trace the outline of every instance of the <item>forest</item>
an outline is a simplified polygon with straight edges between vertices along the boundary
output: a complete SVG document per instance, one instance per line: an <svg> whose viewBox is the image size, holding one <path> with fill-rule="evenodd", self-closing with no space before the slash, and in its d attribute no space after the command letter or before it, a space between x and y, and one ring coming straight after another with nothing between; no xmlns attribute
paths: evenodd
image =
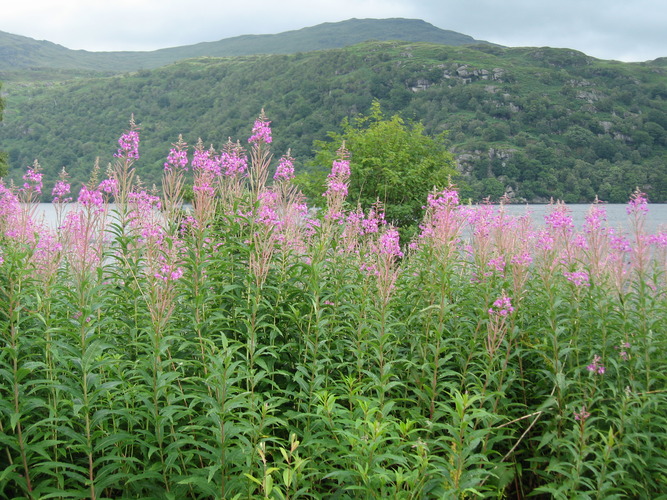
<svg viewBox="0 0 667 500"><path fill-rule="evenodd" d="M87 182L97 158L103 169L111 160L113 136L133 115L142 132L142 156L147 164L141 178L147 186L160 183L160 174L167 150L181 133L185 141L194 145L199 138L216 147L249 135L248 123L263 108L277 133L275 148L281 155L290 147L298 175L307 176L327 167L317 163L315 141L325 141L342 131L343 120L367 114L376 99L386 115L422 125L424 134L437 139L455 156L462 197L473 200L507 198L515 202L547 202L552 198L572 203L593 201L624 202L637 186L654 202L667 202L667 67L663 59L638 64L599 60L569 49L535 48L505 48L491 45L449 46L439 44L383 41L362 43L350 47L292 54L189 59L155 69L109 76L85 76L5 83L5 119L0 125L0 143L7 154L10 170L7 178L18 182L25 167L38 160L44 172L45 186L52 187L63 166L74 181Z"/></svg>

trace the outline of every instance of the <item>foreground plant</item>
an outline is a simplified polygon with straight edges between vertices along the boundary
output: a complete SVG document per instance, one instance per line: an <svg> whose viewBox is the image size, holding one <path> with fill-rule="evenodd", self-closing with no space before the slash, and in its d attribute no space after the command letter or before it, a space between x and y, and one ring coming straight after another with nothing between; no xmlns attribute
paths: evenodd
<svg viewBox="0 0 667 500"><path fill-rule="evenodd" d="M71 497L244 498L312 498L324 496L379 498L453 498L546 495L557 498L656 498L667 488L666 379L665 233L645 234L646 198L635 192L628 207L633 229L629 235L606 227L603 208L594 204L581 232L574 228L566 205L555 203L543 226L534 226L527 217L511 218L500 205L462 206L453 186L427 194L419 232L403 247L380 202L366 210L347 204L351 161L343 145L337 152L324 194L327 206L315 214L293 184L295 159L287 151L274 162L270 122L262 112L254 124L247 150L231 140L218 148L174 142L165 162L162 194L138 184L139 132L134 122L121 137L116 159L102 181L96 172L75 198L64 174L52 193L59 213L55 230L35 221L35 197L41 188L40 166L32 165L19 188L0 187L0 495L13 498ZM192 176L193 208L183 209L183 190Z"/></svg>

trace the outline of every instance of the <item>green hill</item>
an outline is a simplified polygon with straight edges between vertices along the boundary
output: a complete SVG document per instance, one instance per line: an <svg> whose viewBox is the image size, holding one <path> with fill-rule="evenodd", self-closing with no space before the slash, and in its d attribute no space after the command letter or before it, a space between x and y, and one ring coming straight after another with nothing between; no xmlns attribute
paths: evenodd
<svg viewBox="0 0 667 500"><path fill-rule="evenodd" d="M47 41L37 41L26 37L0 32L0 80L34 80L37 75L43 79L45 74L50 79L62 78L69 75L80 76L88 72L121 73L143 69L154 69L180 60L201 57L223 57L262 54L286 54L333 48L339 48L371 40L383 41L397 40L457 45L484 43L466 35L438 28L422 20L396 18L392 19L354 19L333 23L326 23L311 27L275 34L238 36L217 41L145 52L92 52L81 50L72 50Z"/></svg>
<svg viewBox="0 0 667 500"><path fill-rule="evenodd" d="M404 118L422 121L430 135L448 131L448 147L456 154L468 196L497 198L505 192L521 201L547 201L551 196L571 202L589 202L597 195L605 201L624 202L636 185L645 190L653 202L667 202L667 69L662 62L628 63L598 60L569 49L533 48L505 48L491 45L453 46L432 43L368 42L350 47L293 54L193 59L130 74L57 83L10 84L6 98L5 120L0 127L0 147L9 153L10 177L19 180L23 168L38 158L50 183L64 165L76 181L86 180L97 155L103 166L112 159L117 140L132 113L142 128L140 174L147 183L157 183L169 147L181 132L190 145L199 138L219 148L230 136L244 142L260 109L264 108L274 128L274 152L279 155L291 148L301 172L317 167L310 165L313 141L325 139L328 131L338 130L343 118L367 112L373 99L379 99L386 114L400 113Z"/></svg>

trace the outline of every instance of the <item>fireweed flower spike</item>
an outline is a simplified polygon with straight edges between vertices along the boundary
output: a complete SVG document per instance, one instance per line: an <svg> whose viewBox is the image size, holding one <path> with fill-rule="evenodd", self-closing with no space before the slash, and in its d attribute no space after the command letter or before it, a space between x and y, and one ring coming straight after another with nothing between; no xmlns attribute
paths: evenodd
<svg viewBox="0 0 667 500"><path fill-rule="evenodd" d="M586 420L586 419L590 417L590 413L586 410L586 406L584 404L579 412L575 411L574 413L574 417L576 421L579 421L582 425Z"/></svg>
<svg viewBox="0 0 667 500"><path fill-rule="evenodd" d="M631 196L626 208L627 215L633 215L638 214L640 215L648 213L648 201L645 193L644 193L638 189L636 189Z"/></svg>
<svg viewBox="0 0 667 500"><path fill-rule="evenodd" d="M134 121L134 117L132 115L130 122L130 130L129 130L122 134L118 141L119 147L118 151L114 156L118 158L137 159L139 158L139 153L138 149L139 145L139 133Z"/></svg>
<svg viewBox="0 0 667 500"><path fill-rule="evenodd" d="M490 318L486 341L486 348L490 360L494 359L495 355L507 333L507 319L510 314L514 312L514 308L509 297L503 292L502 296L495 300L492 306L488 311Z"/></svg>
<svg viewBox="0 0 667 500"><path fill-rule="evenodd" d="M267 120L263 108L257 121L256 120L252 130L252 134L248 141L252 146L250 154L251 166L249 173L249 181L252 194L256 201L265 186L268 176L269 167L272 157L269 144L272 142L270 124L271 122Z"/></svg>
<svg viewBox="0 0 667 500"><path fill-rule="evenodd" d="M120 147L114 156L117 158L110 173L109 177L115 179L118 183L117 193L115 193L115 198L119 212L125 217L127 209L127 197L129 192L133 189L135 170L132 166L135 160L139 158L138 145L139 147L139 132L132 115L130 121L130 129L121 135L118 141Z"/></svg>
<svg viewBox="0 0 667 500"><path fill-rule="evenodd" d="M338 151L338 157L333 162L331 171L327 178L327 189L323 195L327 200L327 212L325 218L329 220L339 220L343 217L342 210L343 205L348 193L348 184L350 176L350 162L348 158L348 153L344 143Z"/></svg>
<svg viewBox="0 0 667 500"><path fill-rule="evenodd" d="M67 182L63 180L57 180L52 191L53 203L66 203L72 200L72 198L67 196L71 191L71 185Z"/></svg>
<svg viewBox="0 0 667 500"><path fill-rule="evenodd" d="M492 316L498 316L505 317L514 311L510 298L504 295L494 301L493 306L487 312Z"/></svg>
<svg viewBox="0 0 667 500"><path fill-rule="evenodd" d="M275 173L273 177L274 181L282 181L280 180L289 181L294 178L294 172L293 159L290 155L290 151L288 150L287 154L282 157L279 161L279 163Z"/></svg>
<svg viewBox="0 0 667 500"><path fill-rule="evenodd" d="M270 125L271 122L267 120L263 109L262 109L259 117L254 123L251 136L247 141L252 144L257 144L261 143L270 144L272 140Z"/></svg>
<svg viewBox="0 0 667 500"><path fill-rule="evenodd" d="M180 171L188 171L188 148L187 143L183 142L182 135L179 135L178 141L173 144L167 157L167 160L164 164L164 171L169 172L173 170Z"/></svg>
<svg viewBox="0 0 667 500"><path fill-rule="evenodd" d="M594 357L593 362L589 365L587 366L587 370L592 373L602 375L604 374L606 370L604 366L600 363L601 359L602 358L598 355L594 355Z"/></svg>
<svg viewBox="0 0 667 500"><path fill-rule="evenodd" d="M569 282L573 283L576 287L590 287L589 274L585 271L580 271L578 272L564 272L563 274Z"/></svg>
<svg viewBox="0 0 667 500"><path fill-rule="evenodd" d="M42 173L40 172L41 168L38 162L36 160L32 167L27 170L23 177L24 183L21 191L28 193L33 193L38 196L41 194L43 185L42 182Z"/></svg>

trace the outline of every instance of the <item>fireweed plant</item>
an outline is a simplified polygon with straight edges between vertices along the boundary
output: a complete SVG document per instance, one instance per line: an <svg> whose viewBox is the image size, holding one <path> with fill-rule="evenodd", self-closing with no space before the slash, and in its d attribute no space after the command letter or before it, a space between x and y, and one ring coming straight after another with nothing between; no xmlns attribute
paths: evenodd
<svg viewBox="0 0 667 500"><path fill-rule="evenodd" d="M667 297L667 232L645 233L648 209L646 196L637 190L627 206L632 228L628 233L607 226L604 204L594 203L581 230L576 230L566 205L554 203L542 226L504 212L503 205L462 206L453 187L431 193L424 202L424 217L417 237L404 247L379 203L368 210L346 204L351 159L343 144L326 182L326 208L313 212L293 185L294 161L289 152L274 160L270 124L262 112L247 143L227 141L219 150L200 142L192 147L179 138L166 156L161 194L147 190L138 182L139 132L133 121L121 137L116 158L101 181L97 167L89 182L75 190L64 171L52 192L58 220L55 230L36 219L36 203L42 188L39 164L27 169L22 186L0 186L0 496L7 498L474 498L657 498L667 490ZM186 182L193 182L193 205L186 211L181 203Z"/></svg>

